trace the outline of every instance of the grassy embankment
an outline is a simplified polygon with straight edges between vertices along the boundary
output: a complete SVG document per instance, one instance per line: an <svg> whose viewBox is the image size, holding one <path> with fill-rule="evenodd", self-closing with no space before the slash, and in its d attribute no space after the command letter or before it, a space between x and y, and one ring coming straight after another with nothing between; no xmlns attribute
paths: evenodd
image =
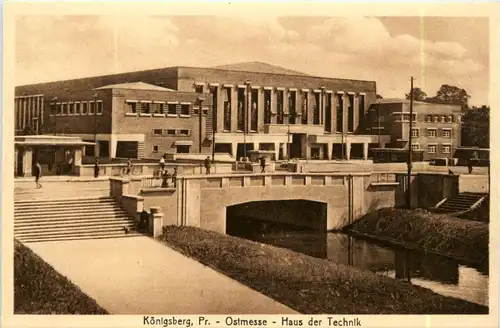
<svg viewBox="0 0 500 328"><path fill-rule="evenodd" d="M183 227L169 226L164 228L164 233L159 239L164 243L184 254L290 307L301 313L312 314L340 313L345 314L481 314L489 312L487 308L468 302L439 295L429 290L403 282L328 261L293 252L287 249L275 247L192 227Z"/></svg>
<svg viewBox="0 0 500 328"><path fill-rule="evenodd" d="M424 210L414 210L383 208L368 214L345 229L352 233L365 236L408 248L426 251L454 258L458 260L479 265L484 268L488 266L489 227L487 223L456 218L441 214L432 213Z"/></svg>
<svg viewBox="0 0 500 328"><path fill-rule="evenodd" d="M107 314L107 311L102 308L92 299L85 294L65 277L61 275L28 248L15 240L14 263L14 314Z"/></svg>

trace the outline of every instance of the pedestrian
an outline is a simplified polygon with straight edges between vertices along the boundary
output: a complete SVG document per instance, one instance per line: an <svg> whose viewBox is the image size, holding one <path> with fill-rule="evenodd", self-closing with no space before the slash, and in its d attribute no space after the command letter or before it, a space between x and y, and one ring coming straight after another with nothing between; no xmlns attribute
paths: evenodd
<svg viewBox="0 0 500 328"><path fill-rule="evenodd" d="M473 167L472 158L469 158L467 162L468 169L468 173L471 174L473 170Z"/></svg>
<svg viewBox="0 0 500 328"><path fill-rule="evenodd" d="M94 171L94 177L97 178L99 177L100 168L99 167L99 162L98 158L95 158Z"/></svg>
<svg viewBox="0 0 500 328"><path fill-rule="evenodd" d="M131 160L129 157L127 164L127 172L126 170L127 175L131 175L133 167L133 165Z"/></svg>
<svg viewBox="0 0 500 328"><path fill-rule="evenodd" d="M260 159L261 173L265 173L266 161L265 155L264 157L263 155Z"/></svg>
<svg viewBox="0 0 500 328"><path fill-rule="evenodd" d="M175 167L172 175L172 182L174 189L176 186L177 170L177 167Z"/></svg>
<svg viewBox="0 0 500 328"><path fill-rule="evenodd" d="M34 169L34 173L33 171L35 178L36 188L38 189L42 187L41 183L40 185L41 171L41 167L38 161L35 164Z"/></svg>
<svg viewBox="0 0 500 328"><path fill-rule="evenodd" d="M207 175L210 174L211 164L209 156L207 156L204 162L205 167L206 169L206 173Z"/></svg>
<svg viewBox="0 0 500 328"><path fill-rule="evenodd" d="M165 166L165 155L163 155L160 159L159 163L160 165L161 170L164 170Z"/></svg>
<svg viewBox="0 0 500 328"><path fill-rule="evenodd" d="M149 224L148 220L149 218L149 214L144 207L140 215L140 219L138 225L139 230L142 232L143 232L148 229L147 228Z"/></svg>

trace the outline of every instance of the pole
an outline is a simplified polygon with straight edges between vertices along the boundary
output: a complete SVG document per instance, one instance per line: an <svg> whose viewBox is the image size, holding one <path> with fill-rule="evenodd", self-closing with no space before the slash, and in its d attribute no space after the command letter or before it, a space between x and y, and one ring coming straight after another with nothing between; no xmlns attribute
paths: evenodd
<svg viewBox="0 0 500 328"><path fill-rule="evenodd" d="M216 102L212 104L212 164L216 163L215 162L215 135L217 126L216 117L216 113L217 101ZM214 87L212 90L212 92L216 92L218 90ZM217 99L217 97L212 97L215 98Z"/></svg>
<svg viewBox="0 0 500 328"><path fill-rule="evenodd" d="M202 113L202 106L203 98L201 97L198 98L199 102L199 152L201 155L202 151Z"/></svg>
<svg viewBox="0 0 500 328"><path fill-rule="evenodd" d="M95 95L93 96L94 112L94 144L95 142L94 149L96 150L97 148L97 100L97 95ZM96 153L93 155L97 155L96 152L96 151L93 151Z"/></svg>
<svg viewBox="0 0 500 328"><path fill-rule="evenodd" d="M380 121L380 100L377 100L377 111L378 129L378 147L381 148L381 137L380 128L381 130Z"/></svg>
<svg viewBox="0 0 500 328"><path fill-rule="evenodd" d="M411 183L412 161L412 139L413 117L413 83L414 79L415 78L411 77L410 103L410 115L409 132L408 151L407 166L408 170L407 177L407 195L406 193L407 198L406 202L407 208L411 208Z"/></svg>
<svg viewBox="0 0 500 328"><path fill-rule="evenodd" d="M243 131L244 133L244 158L246 161L247 155L247 148L246 139L248 120L248 112L250 96L249 93L250 81L248 80L246 81L245 82L245 95L244 114L244 119L243 117L244 127Z"/></svg>
<svg viewBox="0 0 500 328"><path fill-rule="evenodd" d="M287 151L288 155L287 156L289 161L291 157L290 150L291 150L290 137L291 133L290 132L290 123L288 120L288 138Z"/></svg>

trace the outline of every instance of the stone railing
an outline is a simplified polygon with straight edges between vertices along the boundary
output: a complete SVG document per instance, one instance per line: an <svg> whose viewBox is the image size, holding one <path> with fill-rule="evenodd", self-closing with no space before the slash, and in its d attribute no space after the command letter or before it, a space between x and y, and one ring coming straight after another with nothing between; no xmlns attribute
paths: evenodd
<svg viewBox="0 0 500 328"><path fill-rule="evenodd" d="M152 175L161 168L158 163L133 163L131 174L127 175L127 164L117 163L113 164L99 164L100 169L99 174L101 176L143 176ZM176 167L178 170L178 174L181 175L199 174L200 170L200 166L193 164L187 164L165 163L165 169L172 172ZM94 164L85 164L83 165L75 166L75 174L81 176L94 176ZM230 163L225 165L231 167Z"/></svg>

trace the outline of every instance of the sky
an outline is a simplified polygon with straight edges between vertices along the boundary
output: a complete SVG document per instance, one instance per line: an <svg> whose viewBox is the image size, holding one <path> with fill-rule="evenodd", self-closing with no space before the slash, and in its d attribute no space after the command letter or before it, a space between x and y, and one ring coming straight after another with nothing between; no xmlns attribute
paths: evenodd
<svg viewBox="0 0 500 328"><path fill-rule="evenodd" d="M385 98L402 97L410 90L410 76L415 76L415 87L419 87L430 96L434 96L442 84L454 85L465 89L471 96L470 105L489 104L489 23L487 18L419 17L330 17L293 16L285 17L263 15L221 16L36 16L17 16L15 34L15 84L19 85L172 66L191 66L206 67L252 61L259 61L319 76L377 81L377 93Z"/></svg>

